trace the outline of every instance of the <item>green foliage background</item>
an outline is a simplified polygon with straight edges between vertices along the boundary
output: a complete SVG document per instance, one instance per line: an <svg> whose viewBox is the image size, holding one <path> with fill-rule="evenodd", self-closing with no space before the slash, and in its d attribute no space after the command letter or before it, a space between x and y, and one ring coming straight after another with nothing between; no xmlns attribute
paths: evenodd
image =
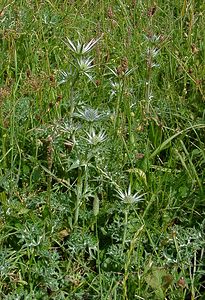
<svg viewBox="0 0 205 300"><path fill-rule="evenodd" d="M104 1L32 1L2 1L0 5L0 214L0 299L162 299L204 299L205 288L204 245L205 156L204 87L205 69L204 16L205 6L204 1L181 0L177 1L126 0ZM90 45L90 51L81 51Z"/></svg>

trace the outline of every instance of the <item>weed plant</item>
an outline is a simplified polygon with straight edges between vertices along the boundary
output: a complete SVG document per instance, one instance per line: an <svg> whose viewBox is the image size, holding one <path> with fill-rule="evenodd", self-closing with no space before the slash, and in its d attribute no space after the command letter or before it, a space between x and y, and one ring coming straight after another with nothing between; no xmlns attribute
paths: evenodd
<svg viewBox="0 0 205 300"><path fill-rule="evenodd" d="M134 299L179 300L205 299L205 237L204 209L205 157L204 62L205 58L204 21L205 3L201 0L159 1L110 0L90 1L2 1L0 6L0 223L0 299L73 299L130 300Z"/></svg>

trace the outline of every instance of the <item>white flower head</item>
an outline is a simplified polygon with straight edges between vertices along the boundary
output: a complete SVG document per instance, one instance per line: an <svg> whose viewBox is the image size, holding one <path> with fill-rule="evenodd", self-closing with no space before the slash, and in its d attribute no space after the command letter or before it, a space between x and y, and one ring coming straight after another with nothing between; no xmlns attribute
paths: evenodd
<svg viewBox="0 0 205 300"><path fill-rule="evenodd" d="M93 63L93 59L91 57L87 58L82 58L82 57L79 59L77 59L77 67L80 73L80 74L84 74L85 75L91 80L92 80L92 75L90 74L92 70L93 66L94 67Z"/></svg>
<svg viewBox="0 0 205 300"><path fill-rule="evenodd" d="M76 44L72 42L68 37L67 40L65 43L68 47L70 51L71 51L75 54L79 55L83 55L86 54L91 51L99 40L101 38L96 39L92 39L86 44L81 43L78 40Z"/></svg>
<svg viewBox="0 0 205 300"><path fill-rule="evenodd" d="M143 195L140 195L139 192L138 192L134 194L131 193L131 186L129 185L128 191L123 192L123 191L119 189L117 190L116 190L118 194L118 196L124 203L129 204L137 203L143 200Z"/></svg>
<svg viewBox="0 0 205 300"><path fill-rule="evenodd" d="M151 42L158 42L160 40L160 36L158 36L154 34L152 35L144 35L144 36L146 39L147 40Z"/></svg>
<svg viewBox="0 0 205 300"><path fill-rule="evenodd" d="M153 57L153 58L157 56L160 51L159 49L155 48L148 48L147 51L147 56L149 57Z"/></svg>
<svg viewBox="0 0 205 300"><path fill-rule="evenodd" d="M85 110L78 110L78 113L76 113L73 115L88 122L92 123L98 121L100 121L105 118L105 114L103 113L99 113L97 109L89 108L85 108Z"/></svg>
<svg viewBox="0 0 205 300"><path fill-rule="evenodd" d="M60 79L58 83L60 85L65 83L68 82L71 77L72 73L67 71L61 70L59 71Z"/></svg>
<svg viewBox="0 0 205 300"><path fill-rule="evenodd" d="M105 141L107 137L106 138L106 134L104 130L102 130L98 133L95 132L95 129L92 128L88 134L88 132L86 133L88 138L86 138L87 142L92 145L96 145L101 143Z"/></svg>

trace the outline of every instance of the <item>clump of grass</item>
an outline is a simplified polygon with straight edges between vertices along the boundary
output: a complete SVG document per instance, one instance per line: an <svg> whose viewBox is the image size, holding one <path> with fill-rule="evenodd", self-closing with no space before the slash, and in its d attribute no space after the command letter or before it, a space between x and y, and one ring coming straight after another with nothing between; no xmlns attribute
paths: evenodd
<svg viewBox="0 0 205 300"><path fill-rule="evenodd" d="M197 299L203 299L204 291L204 165L205 161L203 65L204 57L203 30L203 3L190 1L174 2L160 0L156 3L131 1L100 1L96 3L89 1L61 1L0 3L1 41L0 98L0 299L6 299Z"/></svg>

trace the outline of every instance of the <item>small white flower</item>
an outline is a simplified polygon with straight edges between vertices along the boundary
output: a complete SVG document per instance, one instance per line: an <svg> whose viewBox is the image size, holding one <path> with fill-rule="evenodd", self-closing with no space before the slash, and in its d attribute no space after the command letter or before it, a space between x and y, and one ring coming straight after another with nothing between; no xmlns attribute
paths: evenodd
<svg viewBox="0 0 205 300"><path fill-rule="evenodd" d="M149 57L153 57L153 58L157 56L160 50L156 48L148 48L147 51L147 56Z"/></svg>
<svg viewBox="0 0 205 300"><path fill-rule="evenodd" d="M77 67L79 70L80 74L84 74L85 75L91 80L92 80L92 77L90 73L91 72L93 67L94 67L93 63L93 59L89 57L90 58L83 58L77 59Z"/></svg>
<svg viewBox="0 0 205 300"><path fill-rule="evenodd" d="M79 68L82 72L86 72L88 71L92 68L93 68L94 65L91 63L93 63L93 59L89 57L89 58L86 59L84 58L77 59L77 61Z"/></svg>
<svg viewBox="0 0 205 300"><path fill-rule="evenodd" d="M69 79L72 73L71 72L67 72L67 71L62 70L58 73L60 73L60 81L57 83L60 85L66 83Z"/></svg>
<svg viewBox="0 0 205 300"><path fill-rule="evenodd" d="M160 40L160 36L158 36L154 34L152 35L144 35L145 38L149 41L154 42L158 42Z"/></svg>
<svg viewBox="0 0 205 300"><path fill-rule="evenodd" d="M77 44L75 44L68 38L67 37L67 42L64 43L68 46L69 50L78 55L83 55L91 51L96 44L99 40L101 38L95 39L91 39L91 41L86 44L80 43L80 41L77 41Z"/></svg>
<svg viewBox="0 0 205 300"><path fill-rule="evenodd" d="M84 109L86 110L79 110L78 113L75 113L74 116L79 117L79 118L91 123L94 122L102 120L105 116L104 114L99 113L97 109L87 108Z"/></svg>
<svg viewBox="0 0 205 300"><path fill-rule="evenodd" d="M118 194L118 197L125 203L130 204L137 203L143 200L143 195L141 195L138 193L132 194L131 191L131 186L129 186L128 191L123 192L123 191L119 189L117 190L116 190Z"/></svg>
<svg viewBox="0 0 205 300"><path fill-rule="evenodd" d="M97 134L93 128L92 128L89 133L87 131L86 133L88 137L87 139L86 137L87 142L92 145L96 145L101 143L105 141L106 139L106 135L105 131L102 130L98 133Z"/></svg>

